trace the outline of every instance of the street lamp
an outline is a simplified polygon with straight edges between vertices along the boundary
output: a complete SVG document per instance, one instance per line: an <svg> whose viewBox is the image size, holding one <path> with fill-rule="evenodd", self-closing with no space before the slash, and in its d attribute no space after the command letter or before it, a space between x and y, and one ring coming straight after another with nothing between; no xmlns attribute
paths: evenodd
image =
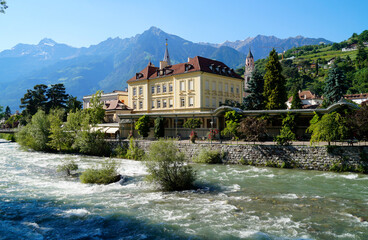
<svg viewBox="0 0 368 240"><path fill-rule="evenodd" d="M212 144L213 130L213 121L210 122L211 126L211 131L210 135L211 139L210 138L211 146L212 148Z"/></svg>

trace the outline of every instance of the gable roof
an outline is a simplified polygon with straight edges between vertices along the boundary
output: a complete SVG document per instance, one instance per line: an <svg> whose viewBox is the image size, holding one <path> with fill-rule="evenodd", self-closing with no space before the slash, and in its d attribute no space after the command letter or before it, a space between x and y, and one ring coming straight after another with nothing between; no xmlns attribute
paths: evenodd
<svg viewBox="0 0 368 240"><path fill-rule="evenodd" d="M185 63L181 63L173 65L170 65L162 69L154 66L150 63L143 70L138 73L133 77L126 82L131 82L143 80L152 79L180 74L200 71L239 79L243 79L230 68L223 63L219 61L214 60L198 56L196 56Z"/></svg>

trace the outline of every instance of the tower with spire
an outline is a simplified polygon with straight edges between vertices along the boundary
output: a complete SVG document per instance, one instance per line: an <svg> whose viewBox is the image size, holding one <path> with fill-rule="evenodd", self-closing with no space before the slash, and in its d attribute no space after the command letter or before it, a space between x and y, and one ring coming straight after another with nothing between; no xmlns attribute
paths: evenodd
<svg viewBox="0 0 368 240"><path fill-rule="evenodd" d="M167 66L171 66L171 63L168 49L168 45L167 40L169 39L166 39L166 47L164 56L163 61L160 61L160 67L161 69Z"/></svg>
<svg viewBox="0 0 368 240"><path fill-rule="evenodd" d="M252 73L253 73L255 67L254 58L250 49L249 47L249 52L246 58L245 67L244 77L245 81L245 86L244 84L245 89L248 89L248 82L250 81Z"/></svg>

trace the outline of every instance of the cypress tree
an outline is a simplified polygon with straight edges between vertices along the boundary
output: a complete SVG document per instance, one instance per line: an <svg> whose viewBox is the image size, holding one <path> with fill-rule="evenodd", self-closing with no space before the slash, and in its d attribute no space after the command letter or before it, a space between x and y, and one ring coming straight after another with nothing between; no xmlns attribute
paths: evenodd
<svg viewBox="0 0 368 240"><path fill-rule="evenodd" d="M246 110L262 110L263 108L264 98L263 94L264 86L264 80L262 75L260 71L256 68L252 74L252 76L249 82L248 81L248 86L249 88L245 91L250 94L248 96L244 98L243 103L243 108Z"/></svg>
<svg viewBox="0 0 368 240"><path fill-rule="evenodd" d="M270 53L268 61L265 68L266 69L266 73L264 77L265 80L264 85L264 89L265 105L265 109L269 110L276 109L285 109L286 107L287 96L285 84L286 84L286 80L282 74L282 68L278 58L277 52L273 49Z"/></svg>
<svg viewBox="0 0 368 240"><path fill-rule="evenodd" d="M302 102L299 96L299 93L296 87L293 94L293 98L291 104L291 109L301 109L302 107Z"/></svg>
<svg viewBox="0 0 368 240"><path fill-rule="evenodd" d="M324 98L323 107L327 107L332 104L338 102L343 96L344 90L346 89L345 80L345 76L341 70L336 66L330 70L328 76L325 81Z"/></svg>

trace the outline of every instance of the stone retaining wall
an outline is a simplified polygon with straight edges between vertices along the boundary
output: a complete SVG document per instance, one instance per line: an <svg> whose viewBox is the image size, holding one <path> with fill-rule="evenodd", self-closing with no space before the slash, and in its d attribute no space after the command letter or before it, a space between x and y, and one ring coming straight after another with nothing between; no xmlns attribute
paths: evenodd
<svg viewBox="0 0 368 240"><path fill-rule="evenodd" d="M206 148L210 148L222 151L224 154L223 162L227 164L243 164L261 166L296 168L310 170L317 170L326 171L331 170L331 167L339 168L343 171L360 171L363 169L368 170L368 147L366 146L315 146L286 146L264 145L249 145L241 144L237 145L217 144L209 144L197 143L197 144L178 142L179 149L187 155L190 159L194 156L198 154L201 149ZM139 147L147 151L149 150L149 145L153 142L149 141L136 141ZM123 141L122 144L129 144L129 141Z"/></svg>

